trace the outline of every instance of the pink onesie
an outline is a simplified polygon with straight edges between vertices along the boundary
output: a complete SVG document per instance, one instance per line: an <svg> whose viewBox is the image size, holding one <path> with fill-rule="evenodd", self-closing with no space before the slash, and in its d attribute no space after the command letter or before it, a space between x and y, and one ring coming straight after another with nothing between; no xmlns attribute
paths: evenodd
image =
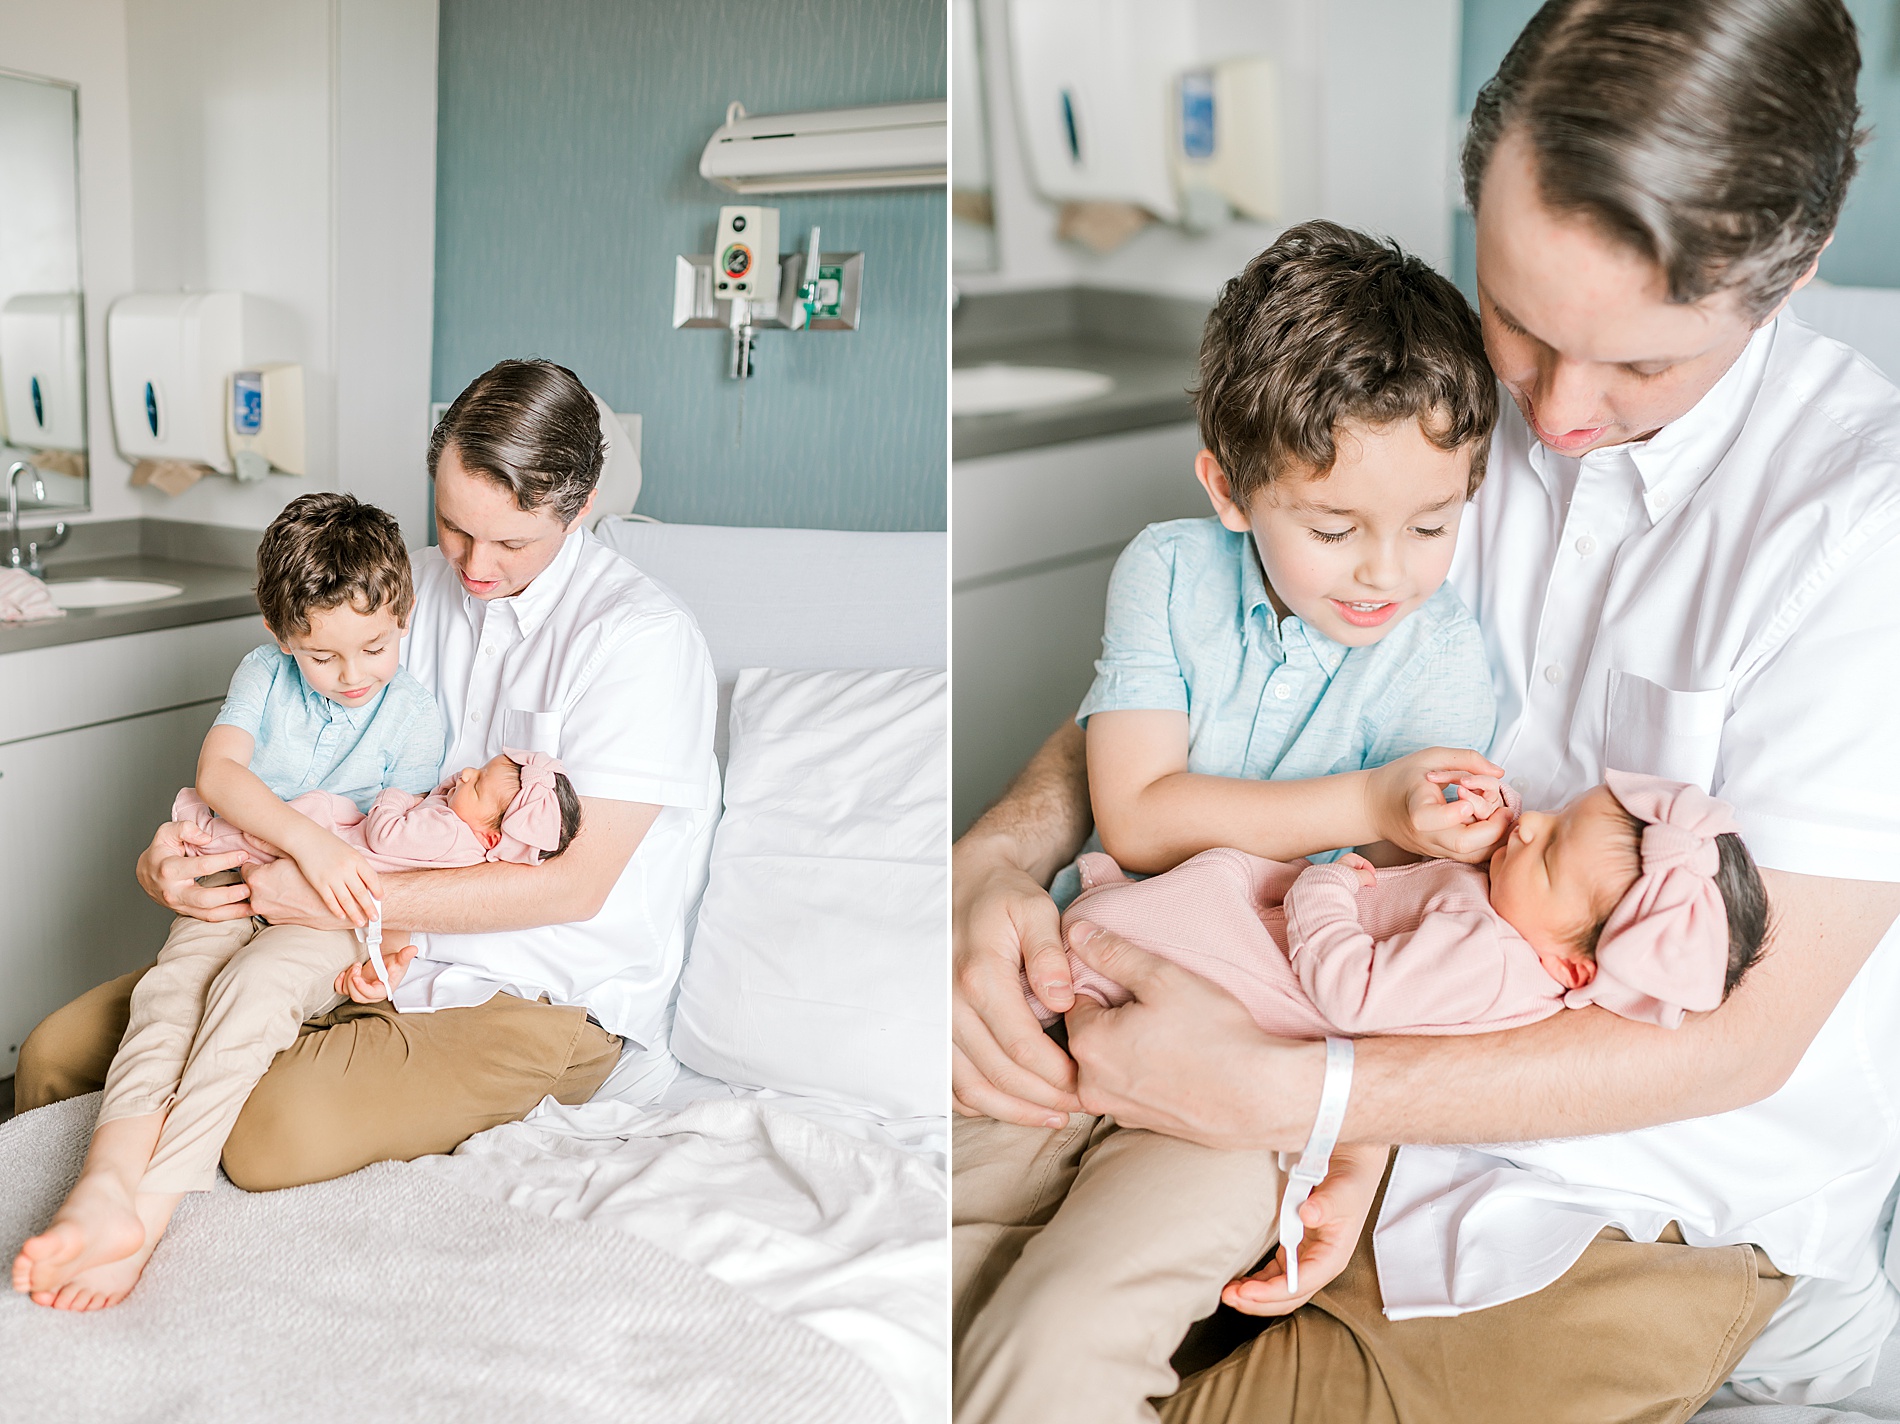
<svg viewBox="0 0 1900 1424"><path fill-rule="evenodd" d="M1535 950L1490 904L1485 870L1440 859L1378 871L1376 887L1363 887L1354 871L1339 864L1280 863L1232 849L1212 849L1151 880L1130 881L1107 854L1086 854L1080 864L1085 889L1063 915L1064 930L1083 918L1221 986L1239 999L1263 1030L1296 1039L1380 1033L1445 1034L1486 1032L1536 1022L1563 1009L1565 988L1544 970ZM1069 955L1077 991L1112 1006L1131 998L1126 990ZM1046 1024L1055 1018L1027 991L1029 1003Z"/></svg>
<svg viewBox="0 0 1900 1424"><path fill-rule="evenodd" d="M376 871L470 866L483 863L490 856L479 835L449 807L448 796L455 783L453 779L424 798L393 787L380 791L366 816L347 797L314 790L285 803L362 852ZM192 853L203 856L243 850L251 863L263 863L279 858L278 849L241 831L214 813L193 788L184 788L176 798L171 819L189 822L213 835L210 843Z"/></svg>

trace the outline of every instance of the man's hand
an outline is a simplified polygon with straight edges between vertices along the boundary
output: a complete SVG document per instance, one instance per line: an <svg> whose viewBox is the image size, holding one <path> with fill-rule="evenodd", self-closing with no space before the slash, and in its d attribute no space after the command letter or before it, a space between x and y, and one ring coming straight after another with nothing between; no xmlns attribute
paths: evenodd
<svg viewBox="0 0 1900 1424"><path fill-rule="evenodd" d="M189 855L187 850L207 844L210 835L187 822L168 822L161 826L135 866L138 883L150 897L174 913L213 922L243 918L252 914L248 887L242 883L212 887L197 884L197 878L241 866L246 856L241 850L206 856Z"/></svg>
<svg viewBox="0 0 1900 1424"><path fill-rule="evenodd" d="M1112 933L1080 921L1070 929L1070 945L1081 960L1132 992L1132 1001L1112 1009L1080 996L1067 1014L1070 1050L1077 1064L1079 1095L1085 1111L1113 1115L1121 1126L1143 1128L1222 1149L1300 1149L1310 1132L1324 1076L1324 1045L1273 1039L1262 1033L1238 1000L1211 982L1155 956Z"/></svg>
<svg viewBox="0 0 1900 1424"><path fill-rule="evenodd" d="M1290 1314L1333 1281L1351 1260L1388 1161L1389 1147L1356 1143L1335 1148L1326 1178L1315 1187L1298 1212L1304 1231L1299 1247L1299 1276L1302 1289L1298 1295L1287 1294L1285 1243L1258 1273L1231 1281L1222 1291L1221 1302L1238 1311L1258 1317Z"/></svg>
<svg viewBox="0 0 1900 1424"><path fill-rule="evenodd" d="M400 983L417 950L415 944L407 944L400 948L384 953L384 962L391 980L387 986L375 974L374 967L366 958L339 973L334 983L335 992L343 994L356 1003L380 1002L388 998L393 987Z"/></svg>
<svg viewBox="0 0 1900 1424"><path fill-rule="evenodd" d="M295 861L285 857L263 864L253 864L243 868L253 913L262 916L273 924L292 924L319 930L348 929L351 922L332 911L309 883Z"/></svg>
<svg viewBox="0 0 1900 1424"><path fill-rule="evenodd" d="M1367 782L1368 816L1383 840L1415 854L1475 863L1488 857L1508 832L1512 820L1495 794L1485 795L1480 788L1502 775L1502 769L1474 751L1429 747L1371 771ZM1444 787L1455 783L1462 788L1458 799L1446 801ZM1463 794L1466 781L1474 783L1475 794Z"/></svg>
<svg viewBox="0 0 1900 1424"><path fill-rule="evenodd" d="M1079 1110L1073 1064L1046 1035L1022 998L1020 973L1025 969L1038 998L1056 1014L1068 1010L1075 998L1055 906L1046 891L1021 869L966 846L957 858L953 878L953 1106L965 1116L986 1116L1027 1126L1061 1126L1070 1112Z"/></svg>

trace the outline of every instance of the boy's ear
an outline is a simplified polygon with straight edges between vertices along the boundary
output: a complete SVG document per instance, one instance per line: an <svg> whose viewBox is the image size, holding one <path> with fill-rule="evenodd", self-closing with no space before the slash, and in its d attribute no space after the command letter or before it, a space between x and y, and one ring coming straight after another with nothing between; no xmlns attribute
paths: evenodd
<svg viewBox="0 0 1900 1424"><path fill-rule="evenodd" d="M1231 485L1226 474L1220 467L1212 451L1204 448L1196 455L1195 466L1196 477L1205 489L1216 513L1224 527L1235 533L1249 533L1252 527L1249 515L1234 499Z"/></svg>

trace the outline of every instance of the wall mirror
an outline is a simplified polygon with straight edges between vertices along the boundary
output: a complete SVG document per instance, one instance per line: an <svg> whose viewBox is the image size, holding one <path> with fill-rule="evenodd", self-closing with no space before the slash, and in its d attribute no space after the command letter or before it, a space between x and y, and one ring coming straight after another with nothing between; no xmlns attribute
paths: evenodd
<svg viewBox="0 0 1900 1424"><path fill-rule="evenodd" d="M88 507L84 329L79 243L76 85L0 70L0 458L0 473L23 459L38 473L21 473L14 482L21 509L79 510Z"/></svg>
<svg viewBox="0 0 1900 1424"><path fill-rule="evenodd" d="M951 168L952 265L955 272L990 271L998 266L982 61L982 42L976 0L953 0L949 14L953 55L953 80Z"/></svg>

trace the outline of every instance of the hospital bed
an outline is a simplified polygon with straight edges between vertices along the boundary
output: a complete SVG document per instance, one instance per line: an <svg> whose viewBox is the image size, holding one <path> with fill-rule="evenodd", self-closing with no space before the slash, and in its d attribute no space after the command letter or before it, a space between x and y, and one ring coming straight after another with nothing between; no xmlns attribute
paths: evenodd
<svg viewBox="0 0 1900 1424"><path fill-rule="evenodd" d="M375 1166L334 1183L251 1196L228 1186L187 1201L134 1296L116 1309L76 1318L0 1297L0 1390L22 1408L92 1419L511 1419L742 1418L939 1420L948 1395L947 954L946 538L941 534L715 528L605 519L595 533L672 591L697 616L717 668L725 805L689 950L673 1043L687 1066L666 1086L614 1073L591 1103L567 1109L549 1100L526 1120L478 1135L452 1156ZM83 1098L0 1124L0 1251L39 1228L76 1170L92 1108Z"/></svg>

